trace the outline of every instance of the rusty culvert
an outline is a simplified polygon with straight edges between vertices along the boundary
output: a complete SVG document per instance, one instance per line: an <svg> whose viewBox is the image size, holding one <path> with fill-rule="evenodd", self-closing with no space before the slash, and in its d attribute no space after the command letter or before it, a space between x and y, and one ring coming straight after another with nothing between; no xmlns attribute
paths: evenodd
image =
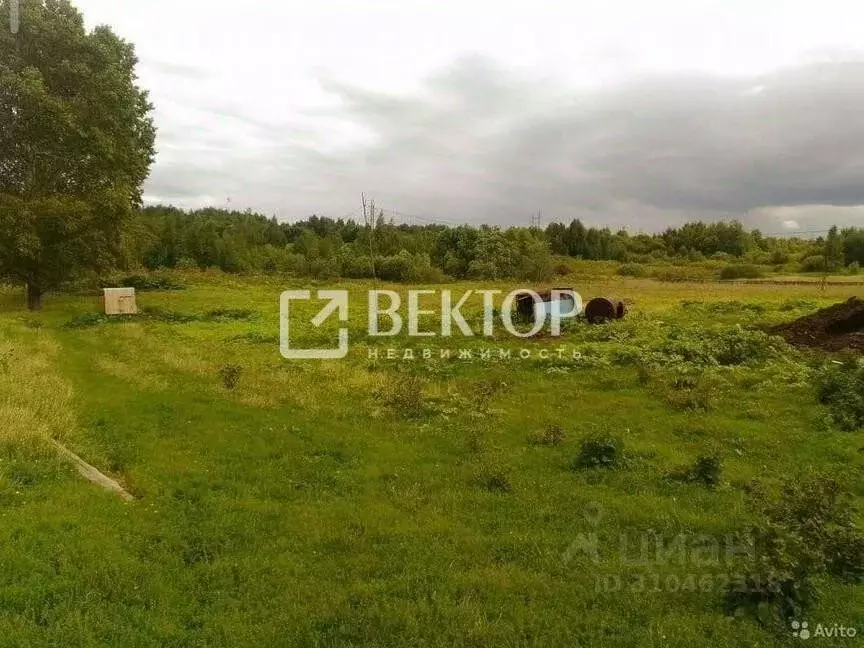
<svg viewBox="0 0 864 648"><path fill-rule="evenodd" d="M616 319L622 319L626 313L626 307L623 301L605 297L598 297L590 300L585 307L584 311L587 322L594 324Z"/></svg>
<svg viewBox="0 0 864 648"><path fill-rule="evenodd" d="M517 296L516 301L517 312L522 316L526 318L533 318L535 311L535 300L532 294L524 293ZM566 292L574 290L571 288L554 288L554 289L542 291L536 291L539 298L539 303L547 303L552 301L554 291L560 291L558 294L563 297L566 297Z"/></svg>

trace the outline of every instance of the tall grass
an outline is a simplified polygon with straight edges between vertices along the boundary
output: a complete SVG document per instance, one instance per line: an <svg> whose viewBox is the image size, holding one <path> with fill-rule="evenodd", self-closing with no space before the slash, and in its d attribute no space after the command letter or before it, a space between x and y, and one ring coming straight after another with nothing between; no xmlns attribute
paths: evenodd
<svg viewBox="0 0 864 648"><path fill-rule="evenodd" d="M5 323L0 330L0 442L19 442L33 445L49 439L63 440L69 438L74 432L76 426L73 404L73 387L59 374L57 361L61 350L59 344L45 331L23 325Z"/></svg>

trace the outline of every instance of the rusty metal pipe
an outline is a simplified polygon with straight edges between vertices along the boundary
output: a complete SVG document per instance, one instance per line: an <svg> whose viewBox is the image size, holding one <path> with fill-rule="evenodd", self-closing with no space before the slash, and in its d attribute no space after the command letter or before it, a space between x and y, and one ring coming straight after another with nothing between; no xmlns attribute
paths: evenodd
<svg viewBox="0 0 864 648"><path fill-rule="evenodd" d="M597 297L590 300L585 307L584 311L586 319L589 323L594 324L602 323L611 320L622 319L626 314L627 310L623 301L606 297Z"/></svg>

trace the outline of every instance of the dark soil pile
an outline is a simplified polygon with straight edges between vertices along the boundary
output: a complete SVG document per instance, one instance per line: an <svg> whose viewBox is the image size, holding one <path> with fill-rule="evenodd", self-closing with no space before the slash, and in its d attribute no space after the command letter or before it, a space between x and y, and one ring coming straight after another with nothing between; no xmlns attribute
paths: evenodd
<svg viewBox="0 0 864 648"><path fill-rule="evenodd" d="M791 344L796 346L816 348L832 351L839 351L845 349L852 349L864 351L864 300L853 297L846 301L820 310L789 323L773 327L769 332L782 336Z"/></svg>

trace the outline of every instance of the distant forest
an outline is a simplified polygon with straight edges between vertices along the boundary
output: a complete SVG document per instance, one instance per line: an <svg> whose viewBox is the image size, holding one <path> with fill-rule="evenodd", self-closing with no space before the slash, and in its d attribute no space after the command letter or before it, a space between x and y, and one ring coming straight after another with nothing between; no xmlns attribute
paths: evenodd
<svg viewBox="0 0 864 648"><path fill-rule="evenodd" d="M376 278L393 281L434 281L469 278L542 280L566 271L567 258L621 262L620 274L643 275L652 267L700 265L716 270L722 278L757 276L765 271L855 273L864 261L864 228L831 229L824 238L808 239L763 236L758 230L746 230L740 222L690 223L655 234L636 234L586 226L577 218L568 224L551 223L544 228L522 227L419 225L393 224L379 212L372 223L312 216L300 222L286 223L257 214L209 208L190 212L167 206L151 206L140 210L124 229L125 268L218 268L226 272L281 273L318 278Z"/></svg>

